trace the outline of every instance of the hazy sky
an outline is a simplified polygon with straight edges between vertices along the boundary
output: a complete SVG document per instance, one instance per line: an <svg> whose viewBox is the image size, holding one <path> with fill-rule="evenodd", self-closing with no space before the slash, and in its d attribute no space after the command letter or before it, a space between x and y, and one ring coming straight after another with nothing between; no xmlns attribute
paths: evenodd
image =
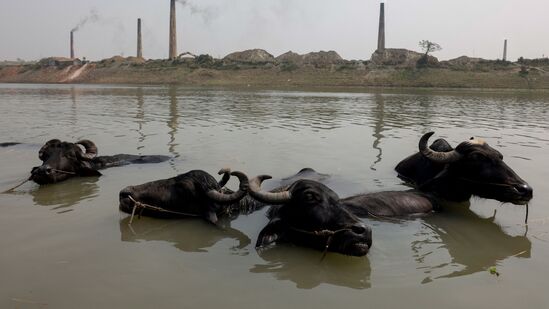
<svg viewBox="0 0 549 309"><path fill-rule="evenodd" d="M368 59L376 47L379 6L380 0L188 0L186 5L178 4L177 9L178 52L190 51L196 54L207 53L219 58L234 51L261 47L276 56L289 50L301 53L322 50L336 50L344 59ZM0 0L0 60L21 58L29 60L50 56L69 56L69 31L87 17L93 17L75 33L76 56L91 59L102 59L117 54L128 56L136 54L136 18L143 18L144 54L145 58L166 58L168 53L169 0ZM426 39L439 43L444 49L433 54L442 60L465 55L494 59L501 58L504 38L509 40L508 58L513 60L521 56L533 58L549 55L549 0L386 0L386 47L418 50L418 41Z"/></svg>

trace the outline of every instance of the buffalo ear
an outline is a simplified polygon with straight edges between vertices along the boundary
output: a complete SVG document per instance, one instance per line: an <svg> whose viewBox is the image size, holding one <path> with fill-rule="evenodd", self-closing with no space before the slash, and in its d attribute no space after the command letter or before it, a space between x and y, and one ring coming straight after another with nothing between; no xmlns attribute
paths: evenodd
<svg viewBox="0 0 549 309"><path fill-rule="evenodd" d="M265 247L270 245L274 243L281 238L284 232L284 225L280 219L274 219L269 222L260 232L255 246L256 248Z"/></svg>
<svg viewBox="0 0 549 309"><path fill-rule="evenodd" d="M81 176L86 177L101 176L102 174L98 171L90 167L81 167L78 171L78 175Z"/></svg>

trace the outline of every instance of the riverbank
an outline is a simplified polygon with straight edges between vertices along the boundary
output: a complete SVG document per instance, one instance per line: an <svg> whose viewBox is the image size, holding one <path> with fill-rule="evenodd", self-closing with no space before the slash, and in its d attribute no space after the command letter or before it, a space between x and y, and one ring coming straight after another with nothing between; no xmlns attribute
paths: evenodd
<svg viewBox="0 0 549 309"><path fill-rule="evenodd" d="M311 62L291 62L286 59L276 60L263 59L250 61L229 59L214 59L206 55L174 60L145 60L132 57L127 58L115 57L97 62L59 61L53 58L33 64L9 65L0 65L0 82L7 83L79 83L102 84L171 84L195 86L243 86L285 88L312 87L413 87L436 88L525 89L549 89L549 70L543 66L534 66L508 62L488 61L471 63L470 57L467 64L452 60L419 69L413 65L388 65L371 61L351 61L339 59L332 61L316 58Z"/></svg>

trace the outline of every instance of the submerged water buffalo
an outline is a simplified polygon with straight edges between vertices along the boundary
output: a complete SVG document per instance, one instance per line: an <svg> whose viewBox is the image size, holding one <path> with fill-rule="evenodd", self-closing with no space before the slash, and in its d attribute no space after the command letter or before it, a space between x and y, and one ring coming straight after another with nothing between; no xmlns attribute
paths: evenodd
<svg viewBox="0 0 549 309"><path fill-rule="evenodd" d="M159 163L167 160L171 157L159 155L146 156L123 154L119 154L111 156L97 156L98 150L96 145L91 140L82 140L75 143L63 142L57 139L52 139L42 146L39 152L39 159L43 162L41 166L32 168L30 179L39 184L44 184L60 182L69 178L79 176L101 176L99 169L129 164L152 163ZM85 150L84 152L79 145L84 146Z"/></svg>
<svg viewBox="0 0 549 309"><path fill-rule="evenodd" d="M232 172L228 169L223 169L219 172L225 176L218 183L213 176L203 170L193 170L175 177L154 181L139 185L126 187L119 192L119 210L128 213L133 213L137 207L140 214L148 216L161 217L184 217L189 216L200 217L212 223L216 224L220 215L229 215L233 207L239 207L239 201L247 195L248 187L248 178L241 172ZM240 181L239 191L234 192L224 188L231 175L236 176Z"/></svg>
<svg viewBox="0 0 549 309"><path fill-rule="evenodd" d="M413 190L407 191L385 191L354 195L340 200L341 205L349 211L359 217L381 217L404 216L416 216L433 212L440 209L439 201L434 196Z"/></svg>
<svg viewBox="0 0 549 309"><path fill-rule="evenodd" d="M267 192L261 190L261 182L272 177L265 175L261 175L250 180L249 192L251 196L265 203L275 205L269 211L270 222L263 228L258 237L256 247L264 247L276 242L288 242L320 250L336 252L348 255L363 256L367 254L372 243L372 232L370 228L362 223L357 217L345 209L340 203L338 195L326 186L316 181L307 179L298 180L291 184L286 190L278 192Z"/></svg>
<svg viewBox="0 0 549 309"><path fill-rule="evenodd" d="M1 144L0 142L0 147L8 147L13 146L21 144L17 142L2 142Z"/></svg>
<svg viewBox="0 0 549 309"><path fill-rule="evenodd" d="M462 142L454 149L444 140L438 139L429 147L427 146L428 140L435 132L428 132L419 141L419 152L404 159L395 168L400 178L422 191L450 201L466 201L473 195L485 198L516 204L526 204L533 196L533 189L512 170L503 160L502 154L481 140L472 138L468 141Z"/></svg>

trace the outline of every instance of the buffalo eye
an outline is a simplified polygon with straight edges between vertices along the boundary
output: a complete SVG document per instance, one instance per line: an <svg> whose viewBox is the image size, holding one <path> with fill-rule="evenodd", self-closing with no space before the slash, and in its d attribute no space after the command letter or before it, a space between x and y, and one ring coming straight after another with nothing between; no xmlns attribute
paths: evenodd
<svg viewBox="0 0 549 309"><path fill-rule="evenodd" d="M314 203L319 201L320 200L320 196L317 193L313 192L305 192L304 194L304 198L306 202Z"/></svg>
<svg viewBox="0 0 549 309"><path fill-rule="evenodd" d="M469 155L469 156L473 161L477 161L482 162L490 160L484 155L479 152L474 152Z"/></svg>
<svg viewBox="0 0 549 309"><path fill-rule="evenodd" d="M498 150L497 152L498 158L501 160L503 160L503 156Z"/></svg>
<svg viewBox="0 0 549 309"><path fill-rule="evenodd" d="M353 225L351 228L352 231L357 234L364 234L366 232L366 228L362 226L358 225Z"/></svg>
<svg viewBox="0 0 549 309"><path fill-rule="evenodd" d="M75 151L71 151L67 153L66 156L69 160L70 159L76 160L76 156L74 152Z"/></svg>

